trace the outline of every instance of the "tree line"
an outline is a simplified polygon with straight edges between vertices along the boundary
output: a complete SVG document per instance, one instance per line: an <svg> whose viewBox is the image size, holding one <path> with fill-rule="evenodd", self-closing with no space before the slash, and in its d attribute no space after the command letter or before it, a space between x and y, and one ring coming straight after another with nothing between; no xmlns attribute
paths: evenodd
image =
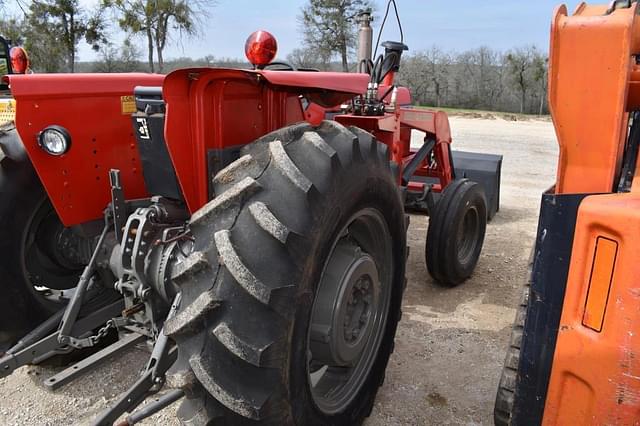
<svg viewBox="0 0 640 426"><path fill-rule="evenodd" d="M101 0L97 8L87 11L78 0L16 0L21 12L17 17L0 17L0 34L11 41L13 45L23 45L29 53L33 69L37 72L76 72L76 56L80 43L87 43L95 50L108 68L118 62L118 68L138 62L143 50L138 47L140 41L144 40L147 56L147 69L152 72L164 72L164 52L169 43L183 37L197 36L201 26L215 4L215 0ZM127 37L121 46L115 46L111 41L112 32L122 30Z"/></svg>
<svg viewBox="0 0 640 426"><path fill-rule="evenodd" d="M547 88L548 58L546 54L534 46L519 47L503 52L486 47L480 47L457 53L446 52L435 45L428 50L404 54L397 82L411 90L414 103L425 106L488 110L542 115L548 113ZM308 49L303 47L295 50L287 57L288 62L298 67L334 71L340 70L342 63L323 61L322 57L315 54L313 48ZM356 63L348 66L348 71L356 71Z"/></svg>
<svg viewBox="0 0 640 426"><path fill-rule="evenodd" d="M184 58L164 59L166 46L184 37L198 37L203 24L216 4L216 0L100 0L99 7L92 11L84 9L78 0L18 0L22 13L14 17L0 17L0 35L27 49L35 72L124 72L137 71L168 72L181 67L200 66L248 67L244 60L216 58L211 55L198 59ZM405 54L398 81L411 89L415 103L428 106L479 109L542 114L547 113L546 96L547 56L534 46L515 48L504 53L484 46L459 53L446 52L435 46L427 50ZM377 4L370 0L308 0L299 12L298 19L302 46L287 55L286 61L297 67L356 72L355 53L357 38L356 16L363 10L369 10L377 16ZM80 43L88 43L97 53L97 61L77 62L77 51ZM114 44L112 34L120 30L127 36L121 45Z"/></svg>
<svg viewBox="0 0 640 426"><path fill-rule="evenodd" d="M430 106L493 110L513 112L543 114L547 113L546 88L548 61L547 55L534 46L519 47L503 53L484 46L459 53L446 52L435 46L429 49L404 56L399 77L399 83L410 88L416 103ZM299 17L300 31L303 41L303 46L293 51L288 57L288 61L299 67L351 71L356 71L357 65L353 61L357 40L357 27L356 18L361 11L368 10L375 16L377 22L384 21L377 12L377 3L370 0L310 0L302 9ZM385 19L390 8L387 4Z"/></svg>
<svg viewBox="0 0 640 426"><path fill-rule="evenodd" d="M486 47L481 47L458 53L447 53L437 47L408 56L403 61L400 74L399 82L412 89L413 98L416 103L438 107L449 107L525 113L542 115L548 113L547 96L547 82L548 56L533 45L502 52Z"/></svg>

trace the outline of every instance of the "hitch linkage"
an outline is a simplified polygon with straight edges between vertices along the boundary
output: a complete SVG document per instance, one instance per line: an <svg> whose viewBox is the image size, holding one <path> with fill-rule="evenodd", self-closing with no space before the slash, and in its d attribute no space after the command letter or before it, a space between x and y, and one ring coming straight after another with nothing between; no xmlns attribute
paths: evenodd
<svg viewBox="0 0 640 426"><path fill-rule="evenodd" d="M133 240L139 244L144 232L144 225L153 226L155 220L167 220L173 224L185 220L184 213L170 202L157 197L151 198L151 207L142 200L129 202L125 200L118 170L111 170L112 202L105 212L105 223L90 260L79 279L76 289L67 306L52 316L24 337L0 359L0 378L7 376L22 366L43 361L57 354L94 346L112 329L129 329L132 333L121 335L120 340L50 378L45 383L51 390L61 386L122 350L148 337L158 335L151 356L143 373L131 388L119 398L113 407L103 412L95 421L96 425L112 425L124 412L130 412L143 402L147 397L160 391L164 385L167 372L177 358L177 349L164 334L164 328L149 335L149 331L130 325L126 316L133 314L134 307L127 307L124 298L110 303L80 318L82 306L97 275L100 253L106 243L108 234L114 229L118 241L122 241L124 248L129 216L140 219L140 234ZM180 389L169 392L154 402L128 417L123 424L131 425L136 423L178 400L185 394ZM169 244L190 237L183 226L163 225L158 243ZM140 281L144 281L144 265L139 263L139 256L133 256L129 273ZM181 295L179 291L174 297L165 320L175 315L180 303ZM97 334L91 334L101 326ZM130 210L134 211L134 215L128 215ZM159 201L167 201L161 206ZM123 266L129 265L123 261Z"/></svg>
<svg viewBox="0 0 640 426"><path fill-rule="evenodd" d="M145 370L142 375L127 392L123 394L113 406L102 413L94 422L94 426L111 426L121 415L134 409L144 401L147 397L160 391L165 382L165 375L177 358L177 347L171 347L168 337L164 333L164 327L160 332ZM149 416L179 399L184 395L181 391L172 391L153 405L142 410L148 415L141 417L142 413L128 417L130 421L122 424L132 424ZM166 320L176 314L181 298L181 293L177 293Z"/></svg>
<svg viewBox="0 0 640 426"><path fill-rule="evenodd" d="M106 324L113 318L120 316L124 305L122 300L109 304L79 320L78 317L89 286L95 274L98 255L110 227L108 212L105 216L105 225L89 263L84 269L72 298L65 308L52 316L26 336L13 347L8 350L3 358L0 358L0 378L7 376L17 369L25 365L39 362L60 353L66 353L75 348L83 348L95 346L98 342L109 330L103 327L97 335L89 335L93 330ZM59 321L59 326L57 331L47 336L54 328Z"/></svg>

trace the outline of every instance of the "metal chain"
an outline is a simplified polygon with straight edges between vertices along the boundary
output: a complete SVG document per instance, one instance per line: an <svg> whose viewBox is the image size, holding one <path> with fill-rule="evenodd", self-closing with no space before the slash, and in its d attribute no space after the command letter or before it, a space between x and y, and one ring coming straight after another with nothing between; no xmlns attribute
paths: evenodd
<svg viewBox="0 0 640 426"><path fill-rule="evenodd" d="M96 345L100 340L107 336L107 335L111 329L115 329L115 323L113 320L109 320L102 328L100 328L96 335L90 336L89 338L91 342L92 345Z"/></svg>

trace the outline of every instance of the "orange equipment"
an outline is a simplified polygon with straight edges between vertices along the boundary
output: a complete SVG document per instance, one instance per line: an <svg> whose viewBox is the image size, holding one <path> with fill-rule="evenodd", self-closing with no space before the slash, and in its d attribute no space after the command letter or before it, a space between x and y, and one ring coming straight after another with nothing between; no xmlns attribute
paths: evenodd
<svg viewBox="0 0 640 426"><path fill-rule="evenodd" d="M552 25L549 80L550 107L560 147L556 185L543 196L528 297L524 301L514 329L496 402L495 419L498 425L561 425L640 424L640 294L638 253L640 249L640 172L637 166L640 141L640 9L638 2L626 0L591 6L582 3L570 17L564 5L556 9Z"/></svg>

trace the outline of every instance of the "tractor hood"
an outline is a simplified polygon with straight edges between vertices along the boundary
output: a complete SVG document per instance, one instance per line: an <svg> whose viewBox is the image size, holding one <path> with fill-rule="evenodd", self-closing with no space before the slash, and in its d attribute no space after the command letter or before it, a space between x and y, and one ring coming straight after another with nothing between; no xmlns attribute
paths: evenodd
<svg viewBox="0 0 640 426"><path fill-rule="evenodd" d="M94 96L100 94L108 95L117 92L133 94L133 88L137 85L162 85L165 76L154 74L137 73L89 74L76 73L78 74L30 74L20 75L16 74L4 76L3 79L9 82L12 96L17 99L26 99L36 97L40 98L49 96L56 97L67 97L75 95L84 96Z"/></svg>
<svg viewBox="0 0 640 426"><path fill-rule="evenodd" d="M147 195L142 177L140 161L131 122L131 113L135 111L134 88L140 85L161 86L165 76L145 74L30 74L8 76L12 96L16 100L15 124L21 141L62 222L69 226L100 218L111 197L108 173L111 168L121 170L123 183L128 198L140 198ZM39 147L38 138L41 132L52 125L64 128L69 135L71 148L64 155L52 156Z"/></svg>

